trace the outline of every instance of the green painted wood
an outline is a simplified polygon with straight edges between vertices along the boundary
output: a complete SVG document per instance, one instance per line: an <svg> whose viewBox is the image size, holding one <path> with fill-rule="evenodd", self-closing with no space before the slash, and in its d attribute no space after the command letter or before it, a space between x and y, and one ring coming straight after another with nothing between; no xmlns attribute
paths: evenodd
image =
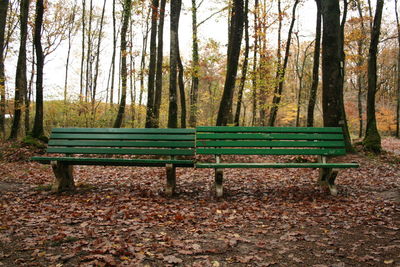
<svg viewBox="0 0 400 267"><path fill-rule="evenodd" d="M67 140L61 139L55 140L51 139L48 144L50 146L62 146L75 147L79 146L88 147L157 147L174 148L172 147L181 148L194 148L194 141L178 141L174 142L168 141L134 141L136 140L128 141L116 141L112 140L108 141L78 140Z"/></svg>
<svg viewBox="0 0 400 267"><path fill-rule="evenodd" d="M224 140L228 139L229 140L343 140L343 134L307 134L301 133L297 134L283 133L270 133L272 134L266 133L198 133L196 136L197 140L200 141L203 139L214 140L222 139Z"/></svg>
<svg viewBox="0 0 400 267"><path fill-rule="evenodd" d="M50 137L50 139L54 139L85 140L148 140L181 141L191 141L195 139L194 135L173 135L165 134L167 135L144 134L96 134L92 133L88 134L62 133L53 133Z"/></svg>
<svg viewBox="0 0 400 267"><path fill-rule="evenodd" d="M66 164L75 165L92 165L115 166L164 166L167 164L172 164L178 167L190 167L194 166L194 160L180 160L158 159L128 159L106 158L84 158L80 157L76 158L72 157L32 157L31 160L41 162L39 163L48 164L52 161L58 161Z"/></svg>
<svg viewBox="0 0 400 267"><path fill-rule="evenodd" d="M226 132L224 133L231 132L253 132L260 133L264 132L269 133L342 133L342 127L247 127L237 126L233 127L227 126L198 126L196 129L197 132L221 132L219 133Z"/></svg>
<svg viewBox="0 0 400 267"><path fill-rule="evenodd" d="M216 140L218 141L210 140L203 140L195 142L197 147L344 147L345 144L344 141L247 141L237 140L233 141L229 140Z"/></svg>
<svg viewBox="0 0 400 267"><path fill-rule="evenodd" d="M196 129L185 128L187 129L177 128L55 128L51 130L54 133L109 133L118 134L122 133L147 134L194 134Z"/></svg>
<svg viewBox="0 0 400 267"><path fill-rule="evenodd" d="M120 155L186 155L190 156L195 154L194 150L184 149L135 149L121 148L117 149L113 148L86 148L64 147L49 147L47 150L48 153L76 154L102 154L115 155L119 154Z"/></svg>
<svg viewBox="0 0 400 267"><path fill-rule="evenodd" d="M345 155L345 148L339 149L281 149L257 149L223 148L197 148L196 153L206 155L323 155L327 156L336 155Z"/></svg>
<svg viewBox="0 0 400 267"><path fill-rule="evenodd" d="M355 168L359 167L359 164L355 163L298 163L218 163L220 164L214 163L196 163L195 166L197 168Z"/></svg>

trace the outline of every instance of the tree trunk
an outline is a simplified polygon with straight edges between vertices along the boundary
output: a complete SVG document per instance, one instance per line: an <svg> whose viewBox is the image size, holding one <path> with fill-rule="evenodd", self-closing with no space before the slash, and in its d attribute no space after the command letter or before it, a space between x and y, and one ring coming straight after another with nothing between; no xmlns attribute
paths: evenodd
<svg viewBox="0 0 400 267"><path fill-rule="evenodd" d="M43 77L44 59L41 41L41 35L43 19L44 9L44 5L43 0L37 0L36 7L36 13L34 33L35 33L34 37L34 41L36 53L37 68L36 75L36 104L34 124L32 132L32 136L36 138L40 138L44 135L43 120Z"/></svg>
<svg viewBox="0 0 400 267"><path fill-rule="evenodd" d="M244 4L243 0L234 0L231 15L231 20L229 32L227 67L224 89L218 112L216 125L219 126L227 125L229 116L231 110L236 78L240 53L241 43L243 33L244 15Z"/></svg>
<svg viewBox="0 0 400 267"><path fill-rule="evenodd" d="M278 66L277 74L278 80L278 84L276 88L275 89L274 95L272 103L272 107L270 111L270 115L268 125L270 126L274 126L276 119L278 110L282 95L285 75L286 70L290 53L291 37L294 25L295 20L296 8L299 2L299 0L295 0L294 5L292 11L292 19L288 33L288 38L287 38L285 54L283 65L281 68L279 63Z"/></svg>
<svg viewBox="0 0 400 267"><path fill-rule="evenodd" d="M398 42L398 46L397 65L397 96L396 115L396 137L400 139L400 25L398 12L397 7L397 0L395 0L395 11L397 28L398 36L397 40Z"/></svg>
<svg viewBox="0 0 400 267"><path fill-rule="evenodd" d="M197 101L198 97L199 79L199 71L200 67L199 60L198 35L197 18L197 5L196 0L192 0L192 78L190 96L190 109L189 122L189 126L194 128L197 124Z"/></svg>
<svg viewBox="0 0 400 267"><path fill-rule="evenodd" d="M33 88L32 90L33 85L33 81L35 76L35 68L36 64L35 57L35 46L33 42L32 45L32 53L31 74L29 82L28 91L25 93L27 93L25 97L25 132L28 134L30 131L30 105L32 96ZM32 39L34 39L34 33L32 33L33 37Z"/></svg>
<svg viewBox="0 0 400 267"><path fill-rule="evenodd" d="M170 74L169 81L170 79L169 90L169 101L168 124L168 128L178 128L178 120L177 91L177 77L178 59L178 55L179 51L177 51L178 45L178 38L179 20L181 8L181 0L171 0L171 8L170 43Z"/></svg>
<svg viewBox="0 0 400 267"><path fill-rule="evenodd" d="M160 9L158 29L158 40L157 55L156 74L155 87L154 114L154 127L159 128L160 112L162 96L163 68L163 40L164 20L165 14L166 0L161 0L160 5Z"/></svg>
<svg viewBox="0 0 400 267"><path fill-rule="evenodd" d="M354 148L352 147L350 134L347 121L344 100L344 87L345 79L344 81L345 73L345 68L346 64L345 63L344 40L345 22L346 24L348 5L348 1L344 0L342 20L340 27L340 45L341 65L340 63L341 69L341 78L340 83L341 81L340 88L339 103L341 111L340 114L341 117L340 122L340 126L342 127L343 131L346 150L348 152L354 152Z"/></svg>
<svg viewBox="0 0 400 267"><path fill-rule="evenodd" d="M70 26L68 30L68 43L67 56L65 70L64 91L64 128L65 126L66 128L68 119L67 120L68 109L67 111L68 93L68 85L69 67L70 57L72 46L72 34L74 30L75 20L77 8L77 0L75 0L74 6L73 7L72 12L70 15L68 23L70 24Z"/></svg>
<svg viewBox="0 0 400 267"><path fill-rule="evenodd" d="M86 19L85 21L86 15L85 16L86 10L86 0L82 0L82 40L81 57L81 61L80 80L80 92L79 97L80 101L83 101L84 86L83 82L84 78L84 71L85 53L86 49L85 48L86 41L85 40L85 35L86 29L85 31L86 23Z"/></svg>
<svg viewBox="0 0 400 267"><path fill-rule="evenodd" d="M9 1L7 0L3 0L5 1L0 1L0 131L3 138L5 138L5 70L4 63L5 57L4 53L5 43L5 33L7 18L8 5Z"/></svg>
<svg viewBox="0 0 400 267"><path fill-rule="evenodd" d="M150 60L149 64L148 85L148 97L147 102L146 119L145 128L155 128L154 106L155 92L154 88L155 82L157 47L156 43L157 39L157 30L158 12L159 0L152 0L152 6L151 4L152 12L151 28L150 41Z"/></svg>
<svg viewBox="0 0 400 267"><path fill-rule="evenodd" d="M381 153L381 139L377 127L375 112L375 99L377 88L377 55L381 24L384 1L382 0L377 0L377 4L376 9L371 36L371 41L369 50L368 63L368 82L367 105L367 118L366 135L363 141L364 149L371 152L376 153Z"/></svg>
<svg viewBox="0 0 400 267"><path fill-rule="evenodd" d="M184 84L184 70L183 65L181 60L179 44L179 36L178 38L177 46L178 56L178 83L180 99L181 109L181 128L186 128L186 116L187 118L186 111L186 100Z"/></svg>
<svg viewBox="0 0 400 267"><path fill-rule="evenodd" d="M26 50L27 34L28 26L29 4L29 0L20 0L20 42L19 53L17 62L15 91L14 104L14 114L12 126L10 135L9 139L13 140L17 138L19 133L20 129L22 114L22 109L24 101L24 97L26 93L27 89L26 58Z"/></svg>
<svg viewBox="0 0 400 267"><path fill-rule="evenodd" d="M240 116L242 103L243 101L243 93L245 85L247 73L248 63L248 58L250 47L249 43L248 18L248 0L245 0L244 6L244 10L245 14L244 15L245 19L244 21L245 41L244 62L243 62L241 78L239 88L238 97L235 115L234 122L235 126L239 126Z"/></svg>
<svg viewBox="0 0 400 267"><path fill-rule="evenodd" d="M309 50L312 44L312 42L310 42L307 46L304 51L302 59L300 63L300 39L298 33L295 33L297 43L296 64L295 70L298 78L299 83L298 88L297 102L296 123L296 127L299 127L301 124L300 118L303 100L302 101L303 91L303 83L305 72L306 61L308 56L309 56L308 50Z"/></svg>
<svg viewBox="0 0 400 267"><path fill-rule="evenodd" d="M324 126L333 127L338 127L341 117L338 111L341 111L339 102L341 81L341 73L340 36L340 15L339 2L335 0L325 0L321 2L323 22L322 54L322 65L323 87L322 97L323 111Z"/></svg>
<svg viewBox="0 0 400 267"><path fill-rule="evenodd" d="M106 5L107 0L104 0L103 4L102 13L100 21L100 27L98 36L97 49L95 57L96 57L95 71L93 81L93 87L91 99L92 103L92 108L91 113L92 111L92 118L94 122L96 120L95 115L95 104L97 89L97 82L99 73L100 57L101 46L102 36L103 31L104 17Z"/></svg>
<svg viewBox="0 0 400 267"><path fill-rule="evenodd" d="M131 0L124 0L123 13L121 33L121 90L121 97L118 111L116 119L114 123L114 128L120 128L122 125L125 112L126 103L127 87L127 74L128 76L127 69L127 43L126 39L131 11Z"/></svg>
<svg viewBox="0 0 400 267"><path fill-rule="evenodd" d="M146 24L143 34L142 52L141 54L140 73L139 77L140 81L140 85L139 102L139 107L141 110L143 97L144 89L144 80L146 61L147 45L149 29L149 18L151 13L149 8L147 13L145 21L145 26ZM138 115L138 119L139 125L141 122L141 113L139 110Z"/></svg>
<svg viewBox="0 0 400 267"><path fill-rule="evenodd" d="M85 102L89 102L89 96L91 96L92 86L92 65L93 67L92 60L93 56L92 51L92 41L93 35L94 35L92 30L93 14L93 0L90 0L89 7L89 19L87 35L88 39L87 44L88 44L87 48L86 63L86 73L85 94Z"/></svg>
<svg viewBox="0 0 400 267"><path fill-rule="evenodd" d="M359 130L359 137L360 139L363 135L364 130L363 113L363 108L362 104L363 92L365 76L363 70L362 72L362 67L364 64L364 39L366 36L366 30L364 24L364 19L361 5L360 0L359 0L357 1L356 2L358 11L361 22L361 28L362 36L357 41L357 45L358 59L356 65L358 70L357 75L357 79L358 93L357 97L358 101L358 108Z"/></svg>
<svg viewBox="0 0 400 267"><path fill-rule="evenodd" d="M113 0L112 19L113 17L113 50L111 66L111 75L110 94L110 104L112 108L114 101L114 94L115 74L115 61L116 57L117 41L117 36L116 21L115 0Z"/></svg>
<svg viewBox="0 0 400 267"><path fill-rule="evenodd" d="M254 9L255 9L254 14L254 43L253 60L252 81L252 120L251 125L254 126L256 125L257 101L257 77L256 73L257 69L257 62L258 40L258 33L259 29L258 22L258 18L259 0L255 0Z"/></svg>
<svg viewBox="0 0 400 267"><path fill-rule="evenodd" d="M307 117L307 127L314 127L314 111L317 98L317 93L319 81L319 74L320 58L321 36L321 0L316 0L317 10L316 33L315 39L314 58L313 62L312 81L308 106Z"/></svg>

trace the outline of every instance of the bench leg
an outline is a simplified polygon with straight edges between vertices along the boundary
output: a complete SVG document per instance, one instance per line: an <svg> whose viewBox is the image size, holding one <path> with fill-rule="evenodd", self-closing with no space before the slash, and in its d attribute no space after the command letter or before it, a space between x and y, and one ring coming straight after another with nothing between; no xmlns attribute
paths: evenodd
<svg viewBox="0 0 400 267"><path fill-rule="evenodd" d="M327 186L329 188L331 195L336 196L337 194L337 189L335 184L335 180L338 174L338 170L337 169L325 168L321 168L320 171L319 184L323 186Z"/></svg>
<svg viewBox="0 0 400 267"><path fill-rule="evenodd" d="M52 161L51 164L55 177L54 183L52 186L52 191L57 193L65 191L71 191L75 190L75 187L73 175L73 166L64 164L57 161Z"/></svg>
<svg viewBox="0 0 400 267"><path fill-rule="evenodd" d="M172 165L174 164L167 164L166 167L167 181L165 189L165 192L167 196L171 196L174 194L176 186L176 170L175 166Z"/></svg>
<svg viewBox="0 0 400 267"><path fill-rule="evenodd" d="M218 197L222 197L223 195L223 169L215 169L215 188L216 196Z"/></svg>

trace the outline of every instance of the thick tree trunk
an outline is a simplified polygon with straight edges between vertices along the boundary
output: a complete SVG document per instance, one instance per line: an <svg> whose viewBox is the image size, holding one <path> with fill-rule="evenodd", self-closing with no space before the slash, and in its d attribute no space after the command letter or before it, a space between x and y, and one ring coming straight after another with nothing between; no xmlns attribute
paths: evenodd
<svg viewBox="0 0 400 267"><path fill-rule="evenodd" d="M160 112L162 96L162 89L163 75L162 71L163 65L163 39L164 23L166 0L161 0L160 5L160 11L158 29L158 38L157 57L156 72L155 89L154 112L154 127L159 128Z"/></svg>
<svg viewBox="0 0 400 267"><path fill-rule="evenodd" d="M17 62L15 91L14 104L14 113L13 122L9 139L16 139L20 130L21 121L22 115L22 109L24 102L24 97L26 93L27 88L26 59L26 52L27 32L28 26L29 4L29 0L21 0L20 5L20 42L19 53Z"/></svg>
<svg viewBox="0 0 400 267"><path fill-rule="evenodd" d="M5 1L0 1L0 132L3 138L5 138L5 70L4 63L5 57L4 53L5 41L5 33L8 9L8 5L9 1L7 0L3 0Z"/></svg>
<svg viewBox="0 0 400 267"><path fill-rule="evenodd" d="M371 41L369 50L368 63L368 83L367 106L367 118L366 135L363 141L364 149L371 152L376 153L381 153L381 139L377 127L375 112L375 99L377 88L377 55L381 24L384 1L382 0L377 0L377 4L376 9L371 36Z"/></svg>
<svg viewBox="0 0 400 267"><path fill-rule="evenodd" d="M155 92L154 88L155 82L157 47L156 43L157 39L157 30L158 12L159 0L153 0L151 5L152 11L151 29L150 40L150 59L149 63L148 86L148 95L147 104L146 117L146 121L145 128L155 128L154 106Z"/></svg>
<svg viewBox="0 0 400 267"><path fill-rule="evenodd" d="M319 74L320 58L321 36L321 0L316 0L317 10L316 32L315 39L315 44L313 60L312 82L309 99L308 105L307 116L307 127L314 127L314 111L317 98L317 93L319 81Z"/></svg>
<svg viewBox="0 0 400 267"><path fill-rule="evenodd" d="M244 22L245 40L245 44L244 59L243 63L241 76L240 83L239 87L237 104L236 109L234 121L235 126L239 126L240 116L242 103L243 101L243 93L245 85L247 73L248 63L248 59L250 47L249 43L248 18L248 4L249 0L245 0L244 8L245 10L245 15L244 13L245 18Z"/></svg>
<svg viewBox="0 0 400 267"><path fill-rule="evenodd" d="M41 41L41 35L43 20L44 9L44 5L43 0L37 0L36 7L36 13L34 34L34 41L36 53L37 70L36 73L36 104L34 124L32 131L32 136L36 138L40 138L44 135L43 120L43 77L44 59Z"/></svg>
<svg viewBox="0 0 400 267"><path fill-rule="evenodd" d="M341 73L340 36L340 15L339 2L335 0L325 0L321 2L323 22L322 54L322 65L323 87L322 96L323 112L324 126L338 127L341 117L339 113L340 109L339 97L340 97Z"/></svg>
<svg viewBox="0 0 400 267"><path fill-rule="evenodd" d="M168 128L178 128L178 116L177 93L177 77L178 61L178 57L179 51L177 50L179 41L178 38L179 21L182 1L180 0L171 0L171 4L170 39L170 74L169 81L170 79L169 90L169 101L168 124Z"/></svg>
<svg viewBox="0 0 400 267"><path fill-rule="evenodd" d="M219 108L216 125L218 126L227 125L229 117L230 112L232 107L232 103L235 85L238 66L238 62L240 54L241 42L243 33L244 15L244 4L243 0L234 0L231 15L231 21L230 25L228 46L227 69L224 88L222 97Z"/></svg>
<svg viewBox="0 0 400 267"><path fill-rule="evenodd" d="M121 33L121 90L121 98L117 115L116 119L114 123L114 128L120 128L122 125L125 112L126 103L127 87L127 74L128 76L127 69L127 43L126 39L129 22L131 11L131 0L125 0L123 8L123 17Z"/></svg>
<svg viewBox="0 0 400 267"><path fill-rule="evenodd" d="M274 95L272 103L272 107L270 111L270 115L268 125L270 126L274 126L275 124L276 119L279 106L282 96L284 81L287 66L290 52L291 38L292 33L296 17L296 9L299 2L299 0L295 0L294 5L292 11L292 18L288 33L288 35L286 45L285 55L283 65L278 64L277 77L277 86L275 89Z"/></svg>

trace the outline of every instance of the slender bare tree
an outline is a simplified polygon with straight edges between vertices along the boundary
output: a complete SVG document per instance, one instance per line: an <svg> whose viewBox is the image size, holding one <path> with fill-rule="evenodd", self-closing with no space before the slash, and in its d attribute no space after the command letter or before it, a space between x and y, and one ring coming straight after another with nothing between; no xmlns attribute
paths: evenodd
<svg viewBox="0 0 400 267"><path fill-rule="evenodd" d="M42 46L41 41L41 35L43 22L44 10L44 0L37 0L36 5L36 13L34 33L34 42L36 54L36 67L37 65L36 74L36 104L34 124L32 131L32 136L36 138L40 138L44 135L43 118L43 78L44 58Z"/></svg>
<svg viewBox="0 0 400 267"><path fill-rule="evenodd" d="M125 0L123 6L122 28L121 29L121 75L120 73L121 79L121 97L118 111L116 119L114 123L114 128L120 128L122 125L125 112L126 103L127 87L127 75L128 77L127 68L127 40L126 40L129 23L131 12L132 0Z"/></svg>

